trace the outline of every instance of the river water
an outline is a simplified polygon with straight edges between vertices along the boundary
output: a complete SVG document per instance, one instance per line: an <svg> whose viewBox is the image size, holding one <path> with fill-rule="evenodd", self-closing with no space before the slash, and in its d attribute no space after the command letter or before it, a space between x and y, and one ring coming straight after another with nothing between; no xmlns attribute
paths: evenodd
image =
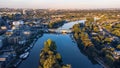
<svg viewBox="0 0 120 68"><path fill-rule="evenodd" d="M61 54L63 62L63 63L67 64L71 64L72 68L102 68L102 66L97 63L96 64L91 62L89 58L82 53L81 52L76 43L72 41L74 40L72 39L70 34L43 34L43 35L42 37L38 39L30 53L29 57L20 64L18 68L38 68L39 64L39 58L40 60L39 54L40 56L40 51L43 47L44 46L44 42L48 39L52 39L54 42L55 40L55 42L57 46L57 51ZM67 25L65 23L64 28L65 26L65 25L67 26L69 25ZM75 21L77 22L79 21ZM74 23L76 24L78 23ZM71 28L70 26L69 28Z"/></svg>

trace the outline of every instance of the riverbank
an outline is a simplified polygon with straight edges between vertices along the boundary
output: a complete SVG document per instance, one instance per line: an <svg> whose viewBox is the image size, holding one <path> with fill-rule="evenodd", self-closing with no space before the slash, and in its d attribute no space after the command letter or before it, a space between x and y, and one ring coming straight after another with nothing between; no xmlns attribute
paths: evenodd
<svg viewBox="0 0 120 68"><path fill-rule="evenodd" d="M91 58L91 61L93 60L93 61L95 61L101 65L103 68L111 68L108 65L106 65L106 63L104 63L104 61L98 57L95 57L95 56L94 57L89 54L89 52L86 50L83 49L83 46L79 46L84 44L80 44L80 41L77 40L75 39L78 45L78 46L84 54L86 54L89 58ZM81 42L82 42L82 41Z"/></svg>
<svg viewBox="0 0 120 68"><path fill-rule="evenodd" d="M95 60L102 66L104 67L102 68L111 68L103 62L100 58L96 57L96 58L93 59Z"/></svg>
<svg viewBox="0 0 120 68"><path fill-rule="evenodd" d="M84 29L80 29L80 24L77 24L73 26L73 33L74 37L77 42L78 46L81 51L82 52L88 56L88 58L93 58L91 59L97 61L100 65L106 68L110 68L107 64L106 66L106 62L105 64L103 60L99 58L99 51L95 48L95 44L93 44L91 40L92 40L88 33L87 33L85 29L83 30ZM84 28L85 28L85 27L84 26ZM96 58L97 58L97 59L96 60ZM100 60L100 61L99 62L99 60Z"/></svg>
<svg viewBox="0 0 120 68"><path fill-rule="evenodd" d="M32 36L32 40L31 38L30 41L25 44L27 45L24 45L24 46L20 48L20 52L17 52L18 56L17 54L16 58L13 59L15 60L13 60L5 67L9 68L18 67L21 62L26 59L29 55L30 54L26 55L25 59L20 58L20 55L24 54L26 52L30 52L32 48L33 48L35 43L36 43L37 39L42 36L42 33L39 34L39 33L33 37Z"/></svg>

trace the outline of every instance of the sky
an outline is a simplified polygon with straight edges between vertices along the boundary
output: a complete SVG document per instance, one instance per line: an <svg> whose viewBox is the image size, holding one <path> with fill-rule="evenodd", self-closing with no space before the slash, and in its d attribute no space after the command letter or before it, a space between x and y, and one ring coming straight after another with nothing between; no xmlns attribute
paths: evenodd
<svg viewBox="0 0 120 68"><path fill-rule="evenodd" d="M104 8L120 8L120 0L0 0L0 8L37 8L42 9L46 8L44 9L48 8L52 8L55 9L53 8L58 9L89 9Z"/></svg>

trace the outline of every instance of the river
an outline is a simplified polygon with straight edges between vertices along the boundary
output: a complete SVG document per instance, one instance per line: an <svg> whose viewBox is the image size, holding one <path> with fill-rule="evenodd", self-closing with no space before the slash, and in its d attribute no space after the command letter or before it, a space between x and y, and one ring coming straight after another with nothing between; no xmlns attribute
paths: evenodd
<svg viewBox="0 0 120 68"><path fill-rule="evenodd" d="M82 23L85 24L85 20L80 20L78 21L70 22L65 24L62 26L58 28L58 30L61 29L68 29L72 28L74 24Z"/></svg>
<svg viewBox="0 0 120 68"><path fill-rule="evenodd" d="M74 42L73 41L70 34L52 34L48 33L50 34L43 34L43 36L38 39L30 53L29 57L20 64L18 68L38 68L39 64L39 59L40 51L43 47L44 46L44 42L48 39L52 39L54 42L55 40L55 42L57 46L57 51L61 54L63 62L63 63L67 64L71 64L72 68L102 68L102 66L98 64L99 63L93 64L90 60L89 58L82 53L81 52L76 43ZM63 28L63 26L65 27L66 24L61 27ZM76 22L75 24L77 24ZM69 28L71 28L70 26Z"/></svg>

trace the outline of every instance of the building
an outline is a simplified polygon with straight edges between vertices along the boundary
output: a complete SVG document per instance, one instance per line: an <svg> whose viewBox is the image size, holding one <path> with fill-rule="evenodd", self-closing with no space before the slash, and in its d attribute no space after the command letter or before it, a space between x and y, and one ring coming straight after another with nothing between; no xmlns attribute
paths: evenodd
<svg viewBox="0 0 120 68"><path fill-rule="evenodd" d="M113 56L115 59L119 59L120 57L120 51L115 50L113 54Z"/></svg>
<svg viewBox="0 0 120 68"><path fill-rule="evenodd" d="M16 53L6 52L1 55L0 56L0 68L8 68L6 67L9 63L9 62L13 60L15 56Z"/></svg>
<svg viewBox="0 0 120 68"><path fill-rule="evenodd" d="M7 42L7 37L3 36L0 36L0 48L2 48L2 47L7 45L8 43L7 44L8 40Z"/></svg>
<svg viewBox="0 0 120 68"><path fill-rule="evenodd" d="M11 45L22 45L26 43L26 37L22 35L20 36L10 36L8 39L8 43Z"/></svg>
<svg viewBox="0 0 120 68"><path fill-rule="evenodd" d="M13 34L13 30L7 30L6 33L7 36L11 36Z"/></svg>
<svg viewBox="0 0 120 68"><path fill-rule="evenodd" d="M19 41L20 36L12 36L8 38L8 43L11 45L16 45L20 42Z"/></svg>
<svg viewBox="0 0 120 68"><path fill-rule="evenodd" d="M0 19L2 19L2 16L0 14Z"/></svg>
<svg viewBox="0 0 120 68"><path fill-rule="evenodd" d="M21 24L22 26L24 23L25 22L21 20L19 21L13 21L12 25L16 28L19 28Z"/></svg>
<svg viewBox="0 0 120 68"><path fill-rule="evenodd" d="M114 54L117 54L115 55L120 56L120 51L116 51L118 50L114 51Z"/></svg>
<svg viewBox="0 0 120 68"><path fill-rule="evenodd" d="M24 9L23 8L22 14L26 14L26 10Z"/></svg>

